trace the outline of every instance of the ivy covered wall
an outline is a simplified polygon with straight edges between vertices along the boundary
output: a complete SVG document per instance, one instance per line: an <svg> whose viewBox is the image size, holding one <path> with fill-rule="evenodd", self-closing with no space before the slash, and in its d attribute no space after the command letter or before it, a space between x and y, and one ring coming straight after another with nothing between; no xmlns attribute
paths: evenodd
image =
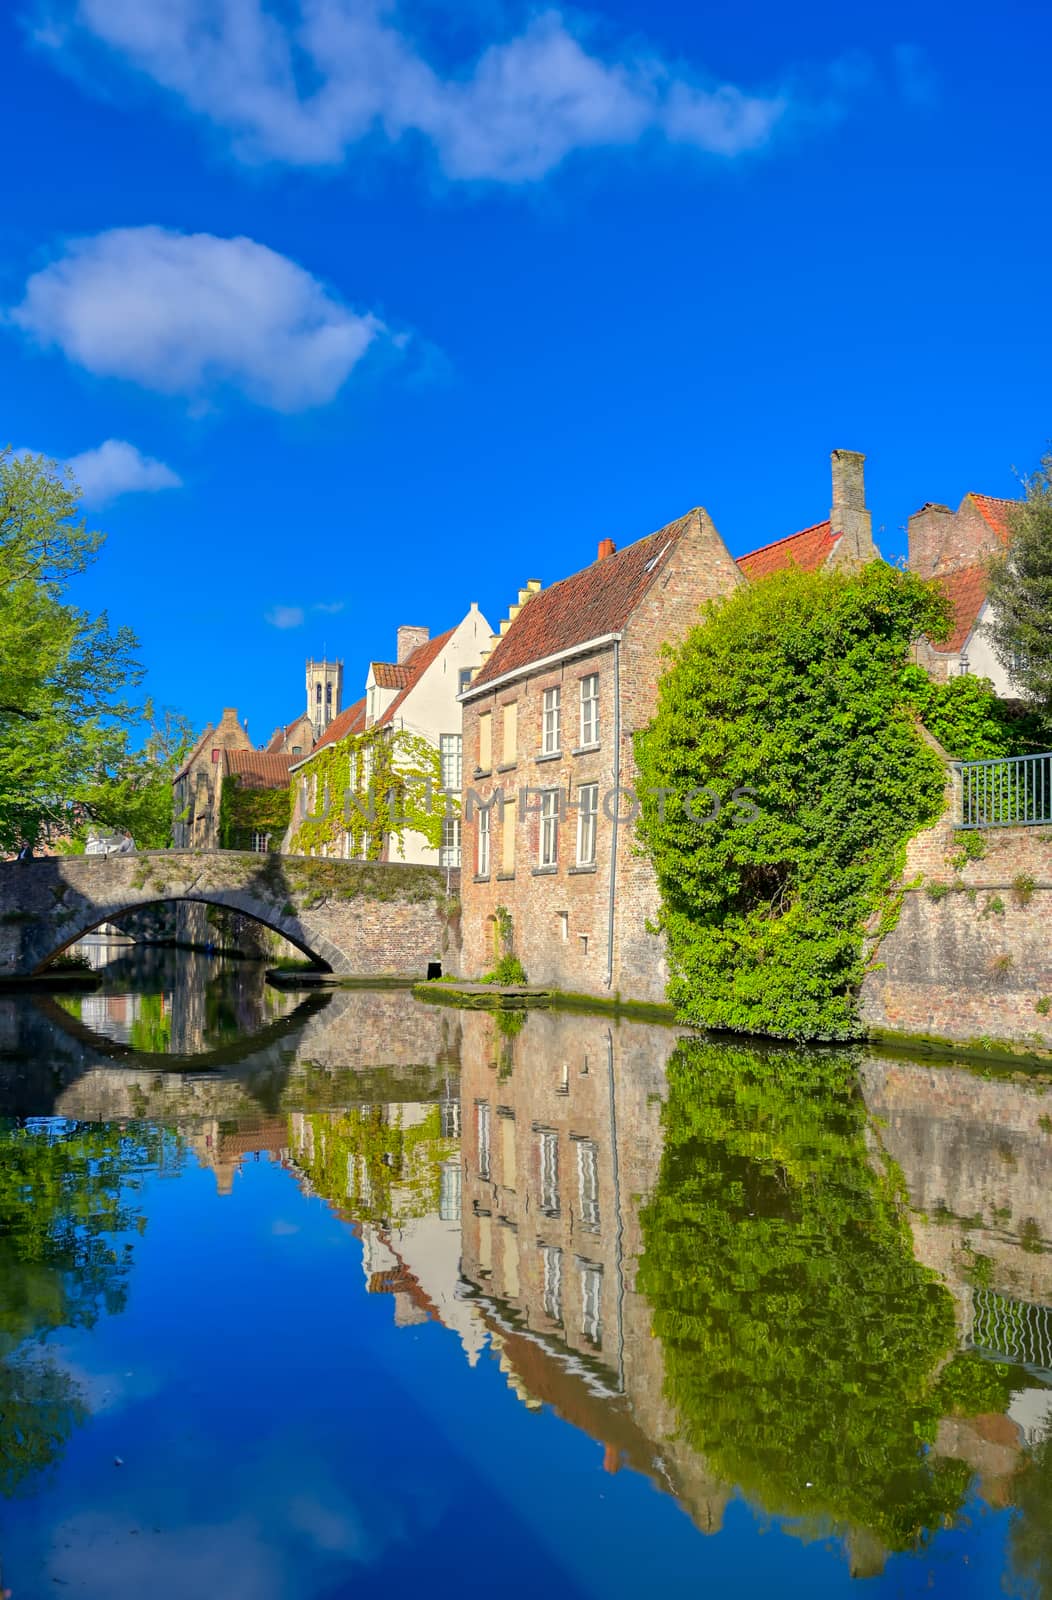
<svg viewBox="0 0 1052 1600"><path fill-rule="evenodd" d="M239 775L232 774L225 777L221 787L219 826L219 845L220 849L253 850L256 835L269 835L268 850L279 850L290 820L291 806L291 792L289 788L265 789L244 786Z"/></svg>

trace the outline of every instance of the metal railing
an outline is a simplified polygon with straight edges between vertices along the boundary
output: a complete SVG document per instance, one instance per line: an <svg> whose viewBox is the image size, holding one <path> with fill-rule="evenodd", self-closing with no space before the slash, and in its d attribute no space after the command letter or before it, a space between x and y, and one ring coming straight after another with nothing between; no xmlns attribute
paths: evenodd
<svg viewBox="0 0 1052 1600"><path fill-rule="evenodd" d="M1052 752L1012 758L954 763L958 776L956 825L963 828L1052 825Z"/></svg>
<svg viewBox="0 0 1052 1600"><path fill-rule="evenodd" d="M973 1291L973 1322L970 1344L981 1354L1042 1372L1052 1372L1052 1308L1009 1298L992 1290L978 1288Z"/></svg>

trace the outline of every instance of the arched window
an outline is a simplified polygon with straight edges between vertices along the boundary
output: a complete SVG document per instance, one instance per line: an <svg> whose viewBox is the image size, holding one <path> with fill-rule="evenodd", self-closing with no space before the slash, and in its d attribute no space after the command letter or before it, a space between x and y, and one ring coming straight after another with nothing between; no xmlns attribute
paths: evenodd
<svg viewBox="0 0 1052 1600"><path fill-rule="evenodd" d="M322 697L322 686L320 682L316 686L316 702L320 705Z"/></svg>

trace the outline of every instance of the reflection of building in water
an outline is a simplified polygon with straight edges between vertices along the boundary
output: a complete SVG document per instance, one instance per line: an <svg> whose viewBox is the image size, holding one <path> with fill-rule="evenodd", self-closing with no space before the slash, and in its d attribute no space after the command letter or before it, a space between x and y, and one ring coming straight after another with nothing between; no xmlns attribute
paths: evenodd
<svg viewBox="0 0 1052 1600"><path fill-rule="evenodd" d="M649 1308L634 1288L640 1250L639 1209L657 1179L662 1147L661 1120L665 1066L678 1037L673 1030L563 1013L532 1012L520 1034L508 1040L491 1014L464 1013L461 1100L464 1135L463 1276L478 1292L478 1303L509 1386L531 1410L546 1404L601 1443L606 1471L630 1464L675 1497L703 1532L718 1529L730 1491L713 1478L702 1459L677 1440L678 1420L665 1397L662 1346L652 1335Z"/></svg>
<svg viewBox="0 0 1052 1600"><path fill-rule="evenodd" d="M398 1327L435 1320L457 1334L473 1366L486 1338L477 1310L459 1295L461 1242L460 1213L459 1099L449 1083L440 1102L364 1105L337 1112L293 1114L287 1121L291 1160L306 1187L324 1198L362 1241L364 1274L369 1292L391 1294Z"/></svg>
<svg viewBox="0 0 1052 1600"><path fill-rule="evenodd" d="M229 1124L214 1117L194 1126L191 1133L183 1129L183 1136L201 1166L214 1172L218 1193L224 1196L232 1194L234 1182L246 1161L264 1156L284 1163L288 1156L288 1119L281 1116L257 1120L241 1119Z"/></svg>
<svg viewBox="0 0 1052 1600"><path fill-rule="evenodd" d="M911 1208L910 1219L916 1257L937 1271L954 1295L961 1341L992 1360L1024 1369L1042 1385L1052 1385L1052 1141L1044 1085L1008 1077L996 1078L946 1066L933 1067L874 1057L863 1064L862 1081L867 1110L880 1129L883 1145L903 1171ZM1006 1414L943 1419L935 1446L938 1454L966 1461L979 1476L982 1495L991 1505L1007 1505L1026 1449L1034 1447L1052 1423L1052 1390L1039 1386L1017 1392Z"/></svg>

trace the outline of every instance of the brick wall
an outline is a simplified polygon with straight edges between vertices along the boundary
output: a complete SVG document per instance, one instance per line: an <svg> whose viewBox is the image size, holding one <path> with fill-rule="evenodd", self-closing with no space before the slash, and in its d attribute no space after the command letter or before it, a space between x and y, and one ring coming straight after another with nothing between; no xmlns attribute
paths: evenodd
<svg viewBox="0 0 1052 1600"><path fill-rule="evenodd" d="M632 794L637 784L632 740L653 716L664 643L678 641L696 620L704 601L730 591L743 580L706 513L693 512L673 554L624 627L618 654L613 644L539 671L524 670L516 679L468 702L464 708L464 771L466 787L488 799L499 784L520 794L513 813L491 819L491 860L488 878L478 877L478 819L465 815L463 825L463 956L465 976L478 976L493 964L497 906L512 913L514 947L532 982L563 990L654 1002L664 1001L667 970L663 940L646 930L659 912L658 890L649 864L637 851ZM560 826L557 871L539 869L540 816L522 804L522 788L557 787L574 807L580 786L592 782L600 786L595 868L577 867L577 812L570 809ZM579 681L592 672L599 676L599 745L586 752L579 748ZM541 756L544 690L557 685L562 693L562 752L555 760ZM514 766L503 762L502 725L504 705L517 700L518 741ZM479 718L491 715L493 762L490 770L479 776ZM515 827L514 874L502 872L502 829ZM620 679L620 745L615 751L615 671ZM616 859L612 948L610 939L611 865Z"/></svg>
<svg viewBox="0 0 1052 1600"><path fill-rule="evenodd" d="M1047 935L1052 923L1052 829L1011 828L984 830L976 835L986 852L981 860L960 862L950 811L934 826L910 842L904 881L914 886L906 891L898 924L876 954L881 965L864 980L860 1013L867 1026L966 1042L983 1038L1052 1049L1052 1015L1042 1015L1034 1005L1052 992L1052 946ZM1033 879L1033 892L1020 887L1024 879Z"/></svg>

